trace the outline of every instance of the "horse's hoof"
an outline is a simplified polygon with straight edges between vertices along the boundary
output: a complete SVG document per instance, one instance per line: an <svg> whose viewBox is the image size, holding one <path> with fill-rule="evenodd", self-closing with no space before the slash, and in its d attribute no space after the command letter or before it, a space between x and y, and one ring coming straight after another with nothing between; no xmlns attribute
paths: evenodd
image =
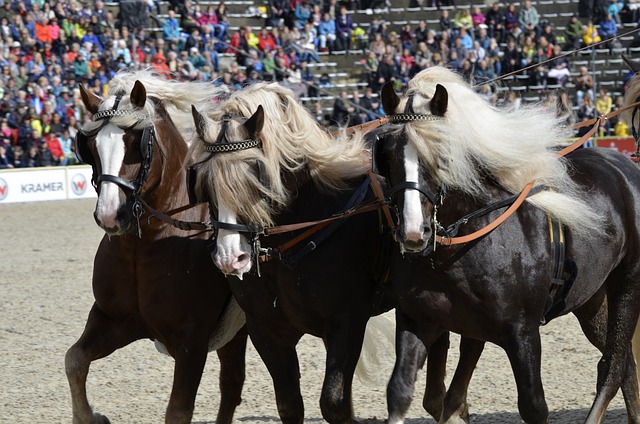
<svg viewBox="0 0 640 424"><path fill-rule="evenodd" d="M102 414L94 413L93 418L93 424L111 424L108 418Z"/></svg>

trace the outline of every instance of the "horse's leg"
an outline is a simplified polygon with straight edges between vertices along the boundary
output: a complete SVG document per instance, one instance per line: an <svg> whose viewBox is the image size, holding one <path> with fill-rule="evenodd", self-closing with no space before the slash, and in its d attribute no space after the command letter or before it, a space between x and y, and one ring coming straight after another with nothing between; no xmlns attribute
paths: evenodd
<svg viewBox="0 0 640 424"><path fill-rule="evenodd" d="M320 405L323 417L329 424L346 424L354 422L353 416L351 392L354 372L360 355L367 321L356 317L351 317L337 321L330 330L326 342L327 351L325 375L320 400Z"/></svg>
<svg viewBox="0 0 640 424"><path fill-rule="evenodd" d="M428 349L425 393L423 399L423 407L434 419L439 420L442 415L444 398L446 393L446 386L444 382L446 374L446 370L448 351L450 345L449 338L449 332L444 332Z"/></svg>
<svg viewBox="0 0 640 424"><path fill-rule="evenodd" d="M574 312L586 337L600 352L604 352L606 343L608 306L607 300L604 294L603 289L586 304ZM640 423L640 401L638 398L638 384L636 366L633 355L629 352L626 367L626 371L621 388L625 401L629 423Z"/></svg>
<svg viewBox="0 0 640 424"><path fill-rule="evenodd" d="M169 401L166 411L165 420L166 424L189 424L193 415L196 395L202 376L208 353L208 335L200 331L194 331L189 334L187 339L178 339L175 345L176 349L172 354L175 361L173 383Z"/></svg>
<svg viewBox="0 0 640 424"><path fill-rule="evenodd" d="M529 424L543 424L548 423L548 407L545 400L541 377L541 341L537 323L529 325L518 323L513 326L513 332L503 347L507 354L511 364L517 386L518 396L518 407L522 420Z"/></svg>
<svg viewBox="0 0 640 424"><path fill-rule="evenodd" d="M629 414L638 414L637 386L627 380L633 377L628 374L633 372L633 367L627 362L632 361L631 342L637 321L639 311L635 286L630 279L623 279L610 277L607 282L608 315L606 333L606 341L602 357L598 364L597 390L595 399L585 422L590 424L601 423L607 408L618 389L622 387ZM629 415L629 422L637 422L640 418ZM636 400L626 399L634 395ZM631 402L632 409L629 411L629 402ZM627 273L619 270L618 273ZM627 275L636 275L631 272Z"/></svg>
<svg viewBox="0 0 640 424"><path fill-rule="evenodd" d="M468 338L462 337L460 347L460 358L448 391L444 399L442 416L438 422L448 424L465 423L469 423L469 414L467 400L467 394L468 388L473 372L485 346L484 342Z"/></svg>
<svg viewBox="0 0 640 424"><path fill-rule="evenodd" d="M415 381L417 372L424 364L427 354L427 349L418 335L418 329L414 321L396 308L396 360L392 374L387 387L387 406L389 414L388 424L398 424L402 423L412 401L415 388ZM443 361L441 350L437 356L436 361ZM446 362L446 355L444 361Z"/></svg>
<svg viewBox="0 0 640 424"><path fill-rule="evenodd" d="M245 378L245 358L247 338L246 328L242 328L235 338L216 351L220 361L220 378L219 376L221 397L220 406L216 420L216 424L231 424L236 407L241 403L241 394Z"/></svg>
<svg viewBox="0 0 640 424"><path fill-rule="evenodd" d="M86 382L91 362L109 355L116 350L125 346L134 341L146 336L143 329L130 322L117 323L113 321L100 310L94 302L87 320L84 331L76 343L69 348L65 356L65 369L70 387L73 417L72 422L76 424L100 424L109 422L105 416L93 412L87 398L86 387Z"/></svg>
<svg viewBox="0 0 640 424"><path fill-rule="evenodd" d="M283 424L302 424L304 417L304 408L300 385L300 374L298 358L295 346L301 335L297 336L295 341L290 339L286 342L268 332L269 327L281 329L289 324L285 322L254 322L253 318L247 315L247 327L253 344L271 375L273 381L278 412Z"/></svg>

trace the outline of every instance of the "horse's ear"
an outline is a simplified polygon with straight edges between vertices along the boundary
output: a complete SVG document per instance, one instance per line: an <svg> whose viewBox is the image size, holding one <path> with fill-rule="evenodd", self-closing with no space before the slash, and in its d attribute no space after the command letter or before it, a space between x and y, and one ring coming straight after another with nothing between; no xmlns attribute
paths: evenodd
<svg viewBox="0 0 640 424"><path fill-rule="evenodd" d="M381 94L381 101L383 108L386 115L392 115L396 113L396 109L400 102L400 99L396 93L393 87L393 83L388 82L382 87Z"/></svg>
<svg viewBox="0 0 640 424"><path fill-rule="evenodd" d="M637 62L631 59L624 55L621 55L623 59L626 63L629 68L635 73L633 74L638 74L640 71L640 63Z"/></svg>
<svg viewBox="0 0 640 424"><path fill-rule="evenodd" d="M130 100L133 105L139 108L143 107L146 101L146 90L143 84L138 80L135 81L134 86L130 95Z"/></svg>
<svg viewBox="0 0 640 424"><path fill-rule="evenodd" d="M205 118L199 113L194 105L192 105L191 108L196 130L197 133L200 139L204 141L205 140L204 133L206 126Z"/></svg>
<svg viewBox="0 0 640 424"><path fill-rule="evenodd" d="M448 93L446 89L441 85L437 83L435 93L430 103L430 108L433 115L439 116L443 116L447 110L448 102Z"/></svg>
<svg viewBox="0 0 640 424"><path fill-rule="evenodd" d="M257 134L262 130L264 123L264 110L262 106L263 105L259 105L256 111L244 124L245 127L249 134L253 135Z"/></svg>
<svg viewBox="0 0 640 424"><path fill-rule="evenodd" d="M91 114L94 114L98 111L100 103L102 102L102 99L93 93L87 91L82 83L80 82L79 87L82 100L86 108Z"/></svg>

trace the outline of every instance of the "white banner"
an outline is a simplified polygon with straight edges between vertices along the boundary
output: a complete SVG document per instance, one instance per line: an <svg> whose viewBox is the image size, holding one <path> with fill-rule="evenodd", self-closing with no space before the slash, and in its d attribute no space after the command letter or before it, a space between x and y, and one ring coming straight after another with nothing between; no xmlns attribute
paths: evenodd
<svg viewBox="0 0 640 424"><path fill-rule="evenodd" d="M0 204L7 203L28 202L85 198L96 197L95 191L91 185L91 166L72 166L70 167L58 167L36 168L4 170L0 171Z"/></svg>

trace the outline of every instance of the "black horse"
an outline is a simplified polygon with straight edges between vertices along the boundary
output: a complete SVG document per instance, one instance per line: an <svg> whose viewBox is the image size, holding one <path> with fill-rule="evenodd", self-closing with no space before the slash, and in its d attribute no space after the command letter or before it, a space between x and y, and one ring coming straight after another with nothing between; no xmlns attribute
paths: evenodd
<svg viewBox="0 0 640 424"><path fill-rule="evenodd" d="M541 357L540 324L573 311L590 342L604 353L598 366L597 395L585 422L600 423L611 399L621 387L626 401L629 422L640 423L636 368L630 344L640 311L640 171L627 157L609 149L580 149L560 159L557 146L568 136L557 117L534 106L515 111L503 111L490 106L453 72L438 66L419 73L410 83L405 98L399 99L391 87L384 88L381 99L391 124L378 137L374 158L376 169L389 178L390 194L398 211L397 242L390 273L397 297L397 329L418 335L427 347L446 330L463 335L462 356L469 372L461 378L463 390L448 396L440 422L459 422L465 401L466 385L486 340L506 350L517 383L519 413L526 423L548 423L548 410L540 377ZM417 371L411 360L397 366L392 382Z"/></svg>
<svg viewBox="0 0 640 424"><path fill-rule="evenodd" d="M325 221L328 217L365 204L374 197L367 174L369 160L367 152L357 136L350 140L334 139L322 130L289 90L279 85L261 83L235 93L213 111L193 110L199 138L194 144L197 166L196 192L209 198L220 225L213 259L222 272L241 278L231 280L232 291L247 315L247 328L254 344L273 378L279 414L284 423L303 423L304 409L299 384L299 371L296 344L305 333L322 338L326 346L326 368L320 403L323 416L330 423L353 423L351 399L352 378L357 364L369 318L389 309L384 257L391 241L380 213L371 212ZM295 224L317 222L306 229ZM288 232L273 235L275 226ZM257 237L264 232L272 232L269 237ZM260 276L249 274L250 270L259 271Z"/></svg>

